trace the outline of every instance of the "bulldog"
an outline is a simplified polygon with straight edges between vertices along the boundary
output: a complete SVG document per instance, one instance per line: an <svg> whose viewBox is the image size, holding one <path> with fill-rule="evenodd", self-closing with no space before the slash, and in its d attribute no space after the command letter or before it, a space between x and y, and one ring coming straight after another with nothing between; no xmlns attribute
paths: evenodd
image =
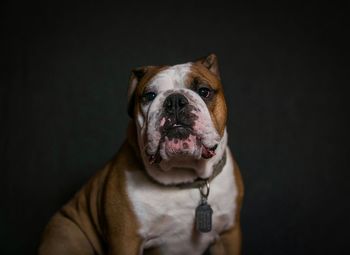
<svg viewBox="0 0 350 255"><path fill-rule="evenodd" d="M128 112L130 116L126 141L113 159L101 170L65 205L52 217L43 234L39 249L39 255L68 255L119 254L123 255L150 254L240 254L241 246L240 212L243 195L243 185L239 169L227 145L227 132L226 128L227 110L219 72L217 57L212 54L204 58L188 63L171 66L148 66L134 69L131 73L128 91Z"/></svg>

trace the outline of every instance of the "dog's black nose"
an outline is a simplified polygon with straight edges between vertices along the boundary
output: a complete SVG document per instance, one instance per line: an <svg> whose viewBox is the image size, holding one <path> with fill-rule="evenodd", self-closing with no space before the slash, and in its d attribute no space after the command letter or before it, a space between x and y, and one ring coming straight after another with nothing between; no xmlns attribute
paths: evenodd
<svg viewBox="0 0 350 255"><path fill-rule="evenodd" d="M186 97L183 95L179 93L173 93L166 98L164 102L164 106L166 113L171 114L176 114L187 105L189 104L189 103Z"/></svg>

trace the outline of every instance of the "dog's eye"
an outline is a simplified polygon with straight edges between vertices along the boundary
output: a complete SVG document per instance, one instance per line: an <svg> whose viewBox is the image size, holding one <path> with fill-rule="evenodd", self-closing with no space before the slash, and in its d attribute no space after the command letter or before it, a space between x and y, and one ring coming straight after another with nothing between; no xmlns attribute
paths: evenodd
<svg viewBox="0 0 350 255"><path fill-rule="evenodd" d="M156 96L156 93L152 92L147 92L143 94L142 97L143 102L147 103L148 102L153 101Z"/></svg>
<svg viewBox="0 0 350 255"><path fill-rule="evenodd" d="M203 98L209 98L211 96L212 92L213 91L209 88L205 87L202 87L198 89L198 94Z"/></svg>

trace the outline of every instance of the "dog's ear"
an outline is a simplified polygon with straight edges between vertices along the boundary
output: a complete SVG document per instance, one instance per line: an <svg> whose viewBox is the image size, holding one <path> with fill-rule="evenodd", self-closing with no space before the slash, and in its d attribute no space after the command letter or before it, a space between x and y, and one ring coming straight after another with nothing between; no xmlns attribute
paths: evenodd
<svg viewBox="0 0 350 255"><path fill-rule="evenodd" d="M135 97L135 91L137 86L145 75L148 69L148 67L139 67L134 69L133 69L130 76L129 81L128 94L127 92L128 98L128 114L130 118L133 118L134 113Z"/></svg>
<svg viewBox="0 0 350 255"><path fill-rule="evenodd" d="M207 68L210 72L217 76L217 77L220 81L220 74L218 64L218 60L216 55L212 53L205 57L199 59L194 62L202 65Z"/></svg>

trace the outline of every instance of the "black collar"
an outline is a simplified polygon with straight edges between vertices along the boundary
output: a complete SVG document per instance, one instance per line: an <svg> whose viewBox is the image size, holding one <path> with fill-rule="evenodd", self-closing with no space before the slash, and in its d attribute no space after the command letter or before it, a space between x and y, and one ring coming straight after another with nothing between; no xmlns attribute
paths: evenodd
<svg viewBox="0 0 350 255"><path fill-rule="evenodd" d="M226 154L226 150L225 150L222 157L213 167L213 173L210 177L205 179L201 178L197 178L197 179L190 183L184 183L173 185L176 187L178 187L182 189L197 188L203 187L206 183L207 182L211 182L214 178L220 174L223 169L224 165L225 166L227 158Z"/></svg>

